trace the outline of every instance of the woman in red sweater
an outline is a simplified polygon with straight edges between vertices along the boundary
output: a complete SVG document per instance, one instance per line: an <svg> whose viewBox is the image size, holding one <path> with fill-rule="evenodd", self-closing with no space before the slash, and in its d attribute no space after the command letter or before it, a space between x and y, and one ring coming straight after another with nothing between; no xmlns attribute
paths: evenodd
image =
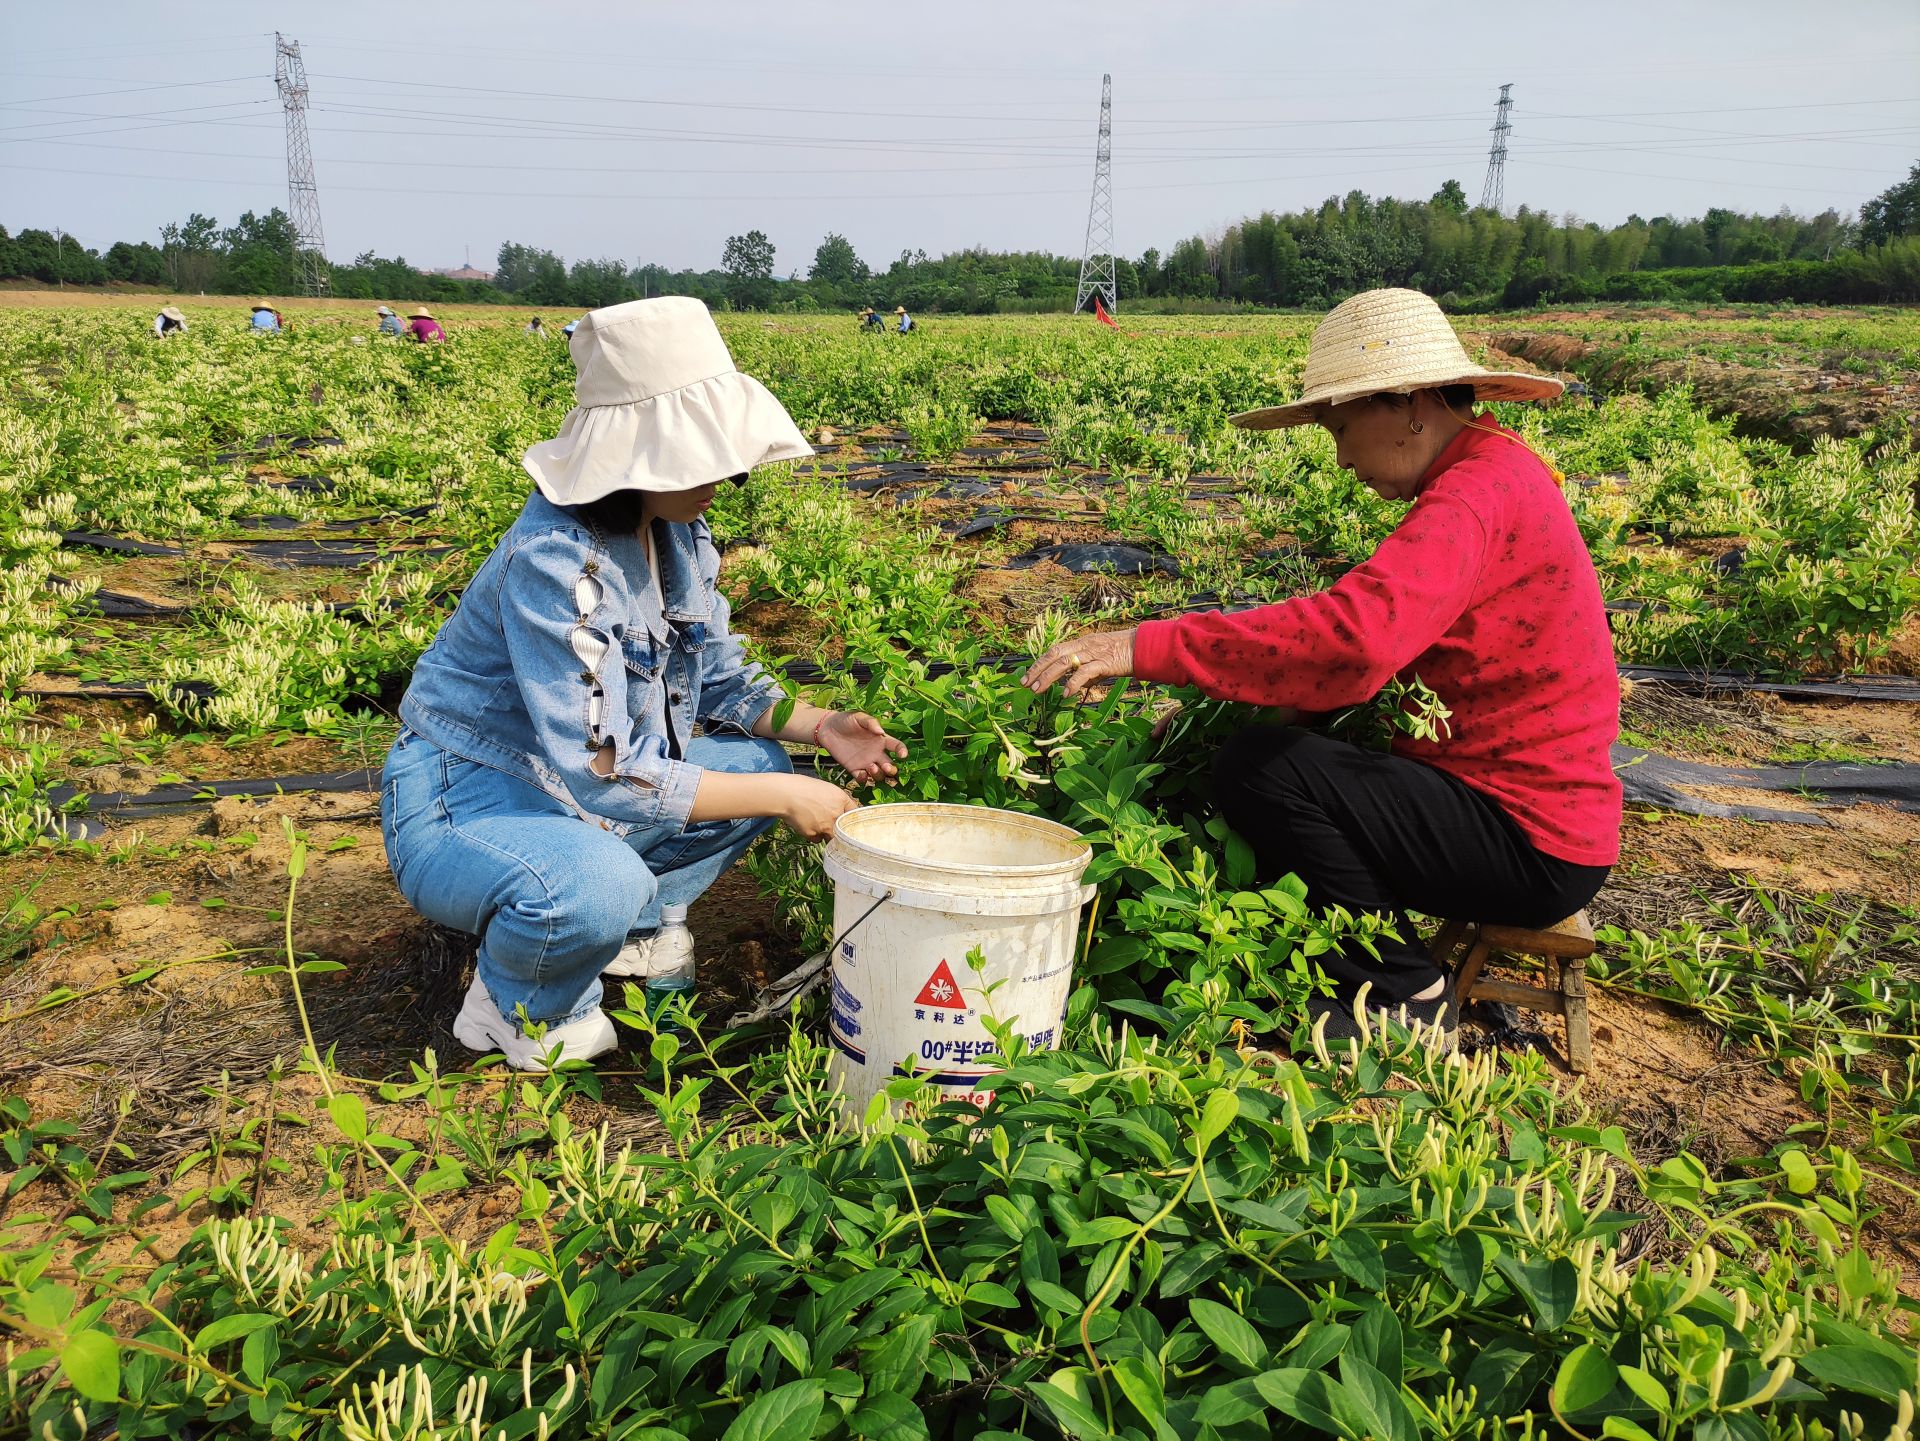
<svg viewBox="0 0 1920 1441"><path fill-rule="evenodd" d="M1195 686L1213 697L1270 707L1274 722L1249 727L1224 746L1214 767L1216 805L1254 850L1264 879L1292 871L1307 883L1310 903L1389 914L1400 939L1320 960L1336 991L1309 1004L1336 1036L1353 1033L1353 1004L1365 984L1373 1006L1453 1029L1445 974L1426 952L1405 911L1536 927L1559 921L1592 900L1618 856L1622 793L1608 756L1618 731L1618 683L1597 574L1552 472L1513 432L1472 412L1474 399L1543 400L1561 389L1547 377L1485 371L1471 363L1436 304L1417 292L1386 288L1357 295L1332 311L1313 334L1301 401L1233 417L1251 430L1318 422L1335 437L1338 463L1383 498L1413 502L1375 554L1324 592L1233 614L1210 612L1082 637L1050 649L1025 675L1036 692L1062 679L1071 695L1116 676ZM1301 717L1364 703L1394 678L1423 681L1452 712L1441 740L1396 736L1391 753L1371 752L1294 725Z"/></svg>

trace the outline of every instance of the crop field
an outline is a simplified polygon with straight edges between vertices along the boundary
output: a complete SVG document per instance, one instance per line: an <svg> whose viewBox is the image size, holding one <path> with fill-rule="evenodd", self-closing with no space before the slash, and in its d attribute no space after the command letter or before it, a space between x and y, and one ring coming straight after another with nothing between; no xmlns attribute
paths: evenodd
<svg viewBox="0 0 1920 1441"><path fill-rule="evenodd" d="M378 774L410 668L530 489L519 454L556 430L573 397L568 352L502 308L449 308L445 346L375 342L364 307L291 305L289 334L255 338L238 307L198 303L187 335L156 341L144 304L69 306L15 294L0 305L0 1320L6 1344L0 1435L760 1441L941 1438L1854 1438L1912 1434L1920 1263L1920 519L1920 317L1906 311L1563 313L1463 318L1465 341L1587 376L1592 393L1499 413L1554 465L1600 574L1623 672L1623 774L1662 758L1718 769L1629 802L1623 860L1594 904L1593 1069L1571 1077L1558 1020L1518 1011L1469 1017L1459 1056L1437 1058L1399 1032L1331 1052L1299 1023L1320 953L1380 921L1311 909L1293 877L1264 886L1206 797L1209 756L1247 711L1133 683L1082 706L1020 687L1021 660L1079 629L1314 592L1367 556L1399 515L1339 471L1321 431L1237 432L1226 416L1296 391L1313 317L931 320L910 336L861 336L846 317L720 316L737 364L776 392L820 451L723 493L712 516L736 627L808 697L881 716L912 752L876 800L964 800L1047 815L1087 834L1095 882L1060 1050L1031 1052L1013 1035L983 1114L908 1076L866 1117L846 1117L827 1083L823 998L753 1021L761 990L826 946L831 910L816 848L771 835L693 909L702 978L694 1013L670 1026L609 995L625 1044L605 1065L533 1078L479 1063L450 1034L475 942L416 917L386 872ZM1631 368L1710 363L1753 374L1843 374L1875 407L1760 431L1686 372L1639 389ZM1387 702L1342 721L1356 738L1391 722Z"/></svg>

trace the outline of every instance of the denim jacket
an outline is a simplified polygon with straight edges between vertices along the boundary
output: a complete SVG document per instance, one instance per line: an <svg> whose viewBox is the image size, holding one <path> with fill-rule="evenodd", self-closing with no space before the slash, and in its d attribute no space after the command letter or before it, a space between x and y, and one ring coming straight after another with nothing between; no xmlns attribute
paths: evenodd
<svg viewBox="0 0 1920 1441"><path fill-rule="evenodd" d="M418 662L400 710L404 724L445 751L508 773L593 816L632 826L685 826L702 771L680 759L695 726L745 733L783 694L728 630L728 604L716 586L720 562L708 525L653 522L665 610L655 601L644 542L634 534L607 535L535 492L468 586L457 608ZM609 741L614 750L612 774L601 776L590 762Z"/></svg>

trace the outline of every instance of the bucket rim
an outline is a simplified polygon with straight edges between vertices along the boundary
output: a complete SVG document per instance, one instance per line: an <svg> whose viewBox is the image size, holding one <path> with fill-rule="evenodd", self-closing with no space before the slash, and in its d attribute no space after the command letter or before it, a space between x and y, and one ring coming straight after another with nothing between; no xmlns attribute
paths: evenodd
<svg viewBox="0 0 1920 1441"><path fill-rule="evenodd" d="M858 854L872 857L886 865L916 867L1002 880L1041 879L1072 874L1076 881L1092 858L1091 845L1082 834L1071 827L1046 818L996 807L918 801L893 803L847 812L836 819L832 842ZM954 813L975 816L985 813L1027 829L1048 832L1075 845L1075 852L1061 859L1029 865L989 865L918 858L883 849L854 838L845 831L847 823L861 824L859 817L881 812Z"/></svg>

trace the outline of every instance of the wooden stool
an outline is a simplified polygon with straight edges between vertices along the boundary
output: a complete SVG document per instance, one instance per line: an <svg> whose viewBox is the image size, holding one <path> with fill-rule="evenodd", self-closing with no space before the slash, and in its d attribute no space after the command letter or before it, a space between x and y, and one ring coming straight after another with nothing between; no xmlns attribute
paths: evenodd
<svg viewBox="0 0 1920 1441"><path fill-rule="evenodd" d="M1591 1062L1591 1040L1587 1004L1585 961L1595 950L1593 930L1584 910L1550 927L1538 929L1446 919L1430 948L1434 959L1445 967L1464 944L1464 956L1458 967L1452 996L1457 1015L1472 1000L1489 1000L1559 1015L1564 1018L1568 1065L1575 1074L1586 1072ZM1547 986L1543 988L1496 979L1480 979L1488 957L1496 954L1542 958L1545 964Z"/></svg>

